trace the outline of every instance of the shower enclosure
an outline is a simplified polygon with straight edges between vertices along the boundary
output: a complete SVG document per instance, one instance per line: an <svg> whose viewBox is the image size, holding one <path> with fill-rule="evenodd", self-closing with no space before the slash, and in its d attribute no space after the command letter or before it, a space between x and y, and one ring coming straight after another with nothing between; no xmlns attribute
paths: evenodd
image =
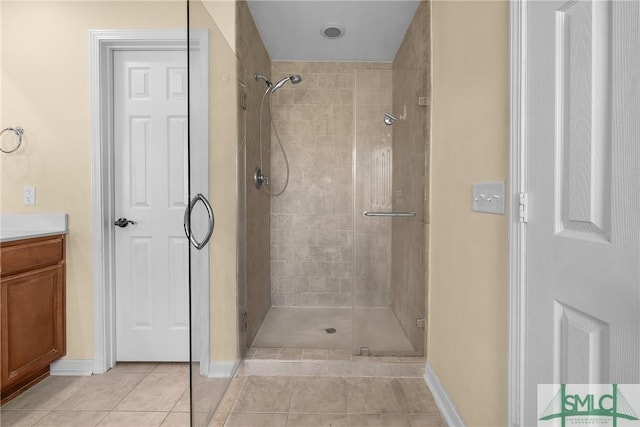
<svg viewBox="0 0 640 427"><path fill-rule="evenodd" d="M271 308L251 346L255 348L295 348L343 350L353 355L376 356L424 356L426 307L425 294L427 263L426 243L428 230L427 200L428 135L427 78L426 69L407 70L404 63L346 63L272 62L273 79L294 74L302 74L302 84L285 86L273 96L273 117L289 156L291 179L286 193L270 199ZM280 188L284 178L285 165L272 133L271 170L267 171L276 187ZM392 113L396 121L385 118Z"/></svg>

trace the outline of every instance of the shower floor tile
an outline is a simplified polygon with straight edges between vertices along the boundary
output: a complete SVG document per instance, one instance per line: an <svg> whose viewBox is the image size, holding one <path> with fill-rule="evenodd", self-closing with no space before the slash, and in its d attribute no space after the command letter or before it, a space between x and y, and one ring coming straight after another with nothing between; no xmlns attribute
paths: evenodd
<svg viewBox="0 0 640 427"><path fill-rule="evenodd" d="M312 308L302 307L298 308L272 307L252 344L252 347L263 348L290 348L347 350L369 347L372 354L415 352L399 323L390 309L386 308L358 308L354 310L352 327L352 310L348 308ZM326 328L333 328L337 331L332 334L325 332Z"/></svg>
<svg viewBox="0 0 640 427"><path fill-rule="evenodd" d="M354 312L354 335L353 340L354 344L353 348L358 349L362 347L369 347L372 355L384 353L410 353L416 351L410 342L400 324L393 313L389 308L357 308Z"/></svg>

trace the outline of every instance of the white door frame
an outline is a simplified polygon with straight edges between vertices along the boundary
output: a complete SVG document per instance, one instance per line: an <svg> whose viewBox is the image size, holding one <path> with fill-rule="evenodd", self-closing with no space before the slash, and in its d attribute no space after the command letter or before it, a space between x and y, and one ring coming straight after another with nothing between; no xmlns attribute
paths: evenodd
<svg viewBox="0 0 640 427"><path fill-rule="evenodd" d="M115 217L114 207L113 102L113 51L118 50L166 50L178 48L185 49L187 42L187 33L185 29L172 30L90 30L91 89L92 151L92 232L93 254L93 326L94 348L93 373L104 373L115 365L115 237L113 224ZM192 114L199 115L194 121L198 126L191 129L191 149L203 163L196 165L196 173L191 175L198 178L197 186L208 193L208 142L209 128L208 124L209 110L208 98L209 54L208 30L191 31L189 60L196 59L190 64L192 76L197 75L195 84L202 89L200 98L190 100ZM203 321L198 327L198 335L202 338L196 340L200 345L199 353L201 366L209 366L209 304L202 304L198 318ZM192 273L196 282L209 284L209 254L201 254L202 263ZM205 286L206 297L203 301L208 301L209 286Z"/></svg>
<svg viewBox="0 0 640 427"><path fill-rule="evenodd" d="M509 221L509 334L508 357L507 422L509 426L524 426L524 391L526 296L526 223L520 221L520 193L526 193L526 142L525 137L526 119L526 22L527 0L510 0L510 20L509 43L510 67L510 164L509 187L510 200Z"/></svg>

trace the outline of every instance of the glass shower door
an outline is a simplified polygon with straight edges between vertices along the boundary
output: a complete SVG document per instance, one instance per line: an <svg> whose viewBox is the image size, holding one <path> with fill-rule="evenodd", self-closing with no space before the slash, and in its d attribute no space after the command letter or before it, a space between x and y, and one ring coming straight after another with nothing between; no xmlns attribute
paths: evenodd
<svg viewBox="0 0 640 427"><path fill-rule="evenodd" d="M190 310L191 330L190 353L190 390L191 426L209 425L220 400L239 363L238 339L237 278L238 227L237 178L237 119L238 115L236 74L237 59L208 10L211 4L196 0L188 0L189 65L189 177L190 208L186 213L185 228L192 237L190 252Z"/></svg>
<svg viewBox="0 0 640 427"><path fill-rule="evenodd" d="M353 322L353 353L368 356L410 356L424 354L424 340L426 264L426 173L426 111L417 107L418 99L400 79L412 78L419 83L421 76L390 68L374 70L357 70L355 78L355 161L354 184L354 289ZM389 112L396 120L384 119Z"/></svg>

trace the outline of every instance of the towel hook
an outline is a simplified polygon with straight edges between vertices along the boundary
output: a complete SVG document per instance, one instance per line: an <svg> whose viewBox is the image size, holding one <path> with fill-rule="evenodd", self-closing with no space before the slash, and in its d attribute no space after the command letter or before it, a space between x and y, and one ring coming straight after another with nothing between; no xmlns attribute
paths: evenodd
<svg viewBox="0 0 640 427"><path fill-rule="evenodd" d="M14 149L8 150L3 149L0 145L0 151L4 152L5 153L11 153L17 150L20 146L22 142L22 138L24 131L22 127L16 126L18 127L10 127L6 128L1 131L0 132L0 137L5 131L10 131L14 132L17 137L18 135L18 142Z"/></svg>

